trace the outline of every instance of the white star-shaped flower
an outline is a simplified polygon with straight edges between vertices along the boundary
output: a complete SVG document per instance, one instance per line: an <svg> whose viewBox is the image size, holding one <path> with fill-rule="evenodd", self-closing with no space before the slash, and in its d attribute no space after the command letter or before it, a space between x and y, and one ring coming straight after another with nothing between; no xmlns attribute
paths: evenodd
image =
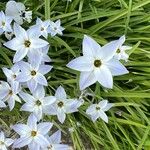
<svg viewBox="0 0 150 150"><path fill-rule="evenodd" d="M16 101L21 103L21 101L19 97L16 95L20 92L20 88L14 84L9 85L7 82L1 81L2 85L0 87L0 100L3 100L5 103L5 100L8 104L10 109L10 111L14 108L15 104L15 100Z"/></svg>
<svg viewBox="0 0 150 150"><path fill-rule="evenodd" d="M101 101L97 104L93 104L87 108L89 109L86 110L86 112L91 118L94 123L98 118L100 118L106 122L107 124L108 122L108 118L105 112L109 110L113 105L112 103L108 103L108 101L107 100L103 100Z"/></svg>
<svg viewBox="0 0 150 150"><path fill-rule="evenodd" d="M59 131L57 131L50 136L51 137L47 136L47 141L48 139L49 143L48 147L43 148L42 150L69 150L69 146L64 144L60 144L61 142L61 131L57 130Z"/></svg>
<svg viewBox="0 0 150 150"><path fill-rule="evenodd" d="M39 32L33 29L30 29L26 31L20 26L18 24L14 24L14 33L16 37L9 41L3 44L6 46L6 47L12 50L16 51L16 54L14 55L13 62L19 62L21 60L28 54L29 57L34 57L34 53L39 49L48 45L49 43L46 41L39 38L40 34Z"/></svg>
<svg viewBox="0 0 150 150"><path fill-rule="evenodd" d="M5 138L4 132L1 131L0 134L0 150L7 150L7 149L11 144L12 146L12 142L13 144L14 140L10 138Z"/></svg>
<svg viewBox="0 0 150 150"><path fill-rule="evenodd" d="M28 145L29 150L39 150L44 147L46 147L50 144L49 143L45 136L49 131L52 127L53 124L49 122L43 122L38 124L37 122L37 118L32 114L33 115L30 115L27 121L27 124L17 124L13 126L12 125L12 129L20 135L20 138L14 141L13 148L20 148L25 146Z"/></svg>
<svg viewBox="0 0 150 150"><path fill-rule="evenodd" d="M81 72L80 77L80 89L83 90L87 87L93 84L97 81L103 86L107 88L112 88L113 86L113 76L122 75L128 73L128 71L118 60L114 59L113 58L114 55L119 46L119 42L117 41L113 41L107 44L102 47L95 41L91 38L85 35L83 41L83 56L81 56L73 60L67 64L67 68L68 67Z"/></svg>
<svg viewBox="0 0 150 150"><path fill-rule="evenodd" d="M37 24L31 27L32 28L33 28L37 30L39 30L39 31L43 37L47 38L48 36L48 28L50 25L50 20L43 21L39 18L37 18L36 23Z"/></svg>
<svg viewBox="0 0 150 150"><path fill-rule="evenodd" d="M67 96L65 91L63 87L59 86L57 90L56 91L55 95L56 99L55 103L50 106L46 108L45 107L45 112L50 115L57 115L59 121L62 123L65 121L66 115L66 114L70 113L77 112L79 107L83 104L83 101L75 99L67 99Z"/></svg>
<svg viewBox="0 0 150 150"><path fill-rule="evenodd" d="M19 83L16 79L17 77L20 73L20 69L18 65L16 64L15 64L10 68L12 69L8 69L4 67L2 69L4 73L7 78L7 81L12 84L17 84L15 85L18 89L19 87Z"/></svg>
<svg viewBox="0 0 150 150"><path fill-rule="evenodd" d="M8 1L6 5L6 9L5 12L7 16L9 16L14 19L16 23L21 24L19 25L23 24L23 22L24 20L28 22L29 23L31 22L32 18L32 11L26 11L26 9L23 3L19 2L17 2L10 0L12 1Z"/></svg>
<svg viewBox="0 0 150 150"><path fill-rule="evenodd" d="M21 108L22 111L25 111L32 112L37 118L39 120L43 118L43 114L44 114L45 107L49 107L51 104L55 102L56 98L53 96L46 96L45 98L45 91L43 87L44 86L38 86L34 93L33 92L33 96L27 93L22 92L19 94L22 99L26 102Z"/></svg>
<svg viewBox="0 0 150 150"><path fill-rule="evenodd" d="M1 11L0 14L0 35L4 32L11 32L12 30L11 25L12 19L9 17L5 15L3 11Z"/></svg>
<svg viewBox="0 0 150 150"><path fill-rule="evenodd" d="M46 79L44 75L48 73L52 68L52 66L48 65L41 64L41 66L38 62L38 61L37 59L37 63L31 64L28 63L23 61L19 62L18 64L20 68L21 72L17 77L17 81L22 82L26 82L28 87L32 93L36 90L37 86L40 85L47 86L48 84Z"/></svg>
<svg viewBox="0 0 150 150"><path fill-rule="evenodd" d="M56 34L63 35L62 31L66 28L63 28L61 25L61 21L59 20L55 21L57 22L50 21L50 25L48 29L48 33L50 33L52 37L56 35Z"/></svg>
<svg viewBox="0 0 150 150"><path fill-rule="evenodd" d="M118 59L119 60L125 60L127 62L129 56L126 52L126 50L128 50L132 48L133 47L123 45L125 41L125 35L123 35L123 36L119 38L119 47L114 56L114 58Z"/></svg>

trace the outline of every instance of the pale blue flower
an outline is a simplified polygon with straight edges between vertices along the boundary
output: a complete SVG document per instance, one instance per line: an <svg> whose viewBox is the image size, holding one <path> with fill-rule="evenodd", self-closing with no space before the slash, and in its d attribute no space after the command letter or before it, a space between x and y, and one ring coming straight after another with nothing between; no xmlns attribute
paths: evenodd
<svg viewBox="0 0 150 150"><path fill-rule="evenodd" d="M41 35L46 38L48 37L48 28L50 25L50 20L43 21L39 18L37 18L36 23L37 24L31 27L32 28L33 28L40 31Z"/></svg>
<svg viewBox="0 0 150 150"><path fill-rule="evenodd" d="M109 110L113 105L112 103L108 103L108 101L107 100L103 100L101 101L97 104L93 104L87 108L89 109L86 110L86 112L91 118L94 123L98 118L100 118L106 122L107 124L108 122L108 118L105 112Z"/></svg>
<svg viewBox="0 0 150 150"><path fill-rule="evenodd" d="M13 145L11 144L15 141L14 140L10 138L6 138L4 134L5 133L1 131L0 134L0 150L7 150L7 148L11 145Z"/></svg>
<svg viewBox="0 0 150 150"><path fill-rule="evenodd" d="M32 112L37 118L39 120L43 118L43 114L44 114L45 107L49 107L51 104L55 102L56 98L53 96L46 96L45 98L45 91L43 87L44 86L38 86L34 93L33 92L33 96L27 93L22 92L19 94L22 99L26 102L21 108L22 111L25 111Z"/></svg>
<svg viewBox="0 0 150 150"><path fill-rule="evenodd" d="M12 18L12 20L13 18L15 22L21 25L23 24L23 21L28 21L26 22L30 23L32 19L32 11L26 11L25 5L23 3L19 2L16 2L11 0L9 1L8 1L6 5L6 9L5 11L6 15Z"/></svg>
<svg viewBox="0 0 150 150"><path fill-rule="evenodd" d="M50 136L51 137L47 136L47 141L48 139L49 143L48 147L44 147L44 148L40 150L69 150L69 146L65 144L61 144L61 131L57 130L59 131L57 131Z"/></svg>
<svg viewBox="0 0 150 150"><path fill-rule="evenodd" d="M16 37L9 41L3 44L6 46L6 47L11 49L17 52L16 53L14 56L13 61L13 62L17 62L21 60L27 55L30 57L34 57L34 55L37 51L38 53L38 49L42 48L48 45L49 43L46 41L39 38L40 34L37 30L33 29L30 29L26 31L20 26L18 24L14 24L14 33ZM36 58L37 60L39 59L37 58Z"/></svg>
<svg viewBox="0 0 150 150"><path fill-rule="evenodd" d="M66 28L63 28L61 25L61 21L59 20L55 21L57 22L50 21L50 25L48 29L48 33L50 33L52 37L56 35L56 34L63 35L62 31Z"/></svg>
<svg viewBox="0 0 150 150"><path fill-rule="evenodd" d="M85 35L83 41L83 56L81 56L73 60L67 64L68 67L81 72L80 77L80 89L83 90L87 87L93 84L97 81L103 86L107 88L112 88L113 86L113 76L122 75L128 73L128 71L118 60L114 59L113 58L115 53L119 47L119 43L116 39L116 41L113 41L107 44L102 47L95 41L91 38Z"/></svg>
<svg viewBox="0 0 150 150"><path fill-rule="evenodd" d="M20 69L18 65L16 64L15 64L10 68L12 69L8 69L4 67L2 69L4 73L7 78L7 81L12 84L17 84L15 85L18 89L19 87L19 83L16 79L17 77L20 73Z"/></svg>
<svg viewBox="0 0 150 150"><path fill-rule="evenodd" d="M8 103L10 110L10 111L14 108L15 104L15 100L16 101L21 103L21 101L19 97L17 95L20 91L20 87L16 86L16 84L10 84L10 86L7 82L1 81L0 90L0 100L1 100Z"/></svg>
<svg viewBox="0 0 150 150"><path fill-rule="evenodd" d="M65 121L66 115L66 114L70 113L77 112L79 107L83 104L83 101L75 99L67 99L67 96L65 91L63 87L59 86L57 90L56 91L55 95L56 99L55 103L45 109L45 112L50 115L57 115L59 121L62 123Z"/></svg>
<svg viewBox="0 0 150 150"><path fill-rule="evenodd" d="M52 128L53 124L49 122L47 122L37 123L37 119L33 114L31 115L30 115L27 121L27 124L17 124L12 126L12 129L20 135L20 138L14 141L13 148L20 148L25 146L28 145L29 150L39 150L44 147L46 147L50 144L49 143L45 136L49 131Z"/></svg>
<svg viewBox="0 0 150 150"><path fill-rule="evenodd" d="M114 58L118 59L119 60L125 60L127 62L129 56L126 52L126 50L128 50L132 48L132 47L124 45L123 45L125 41L125 35L123 35L123 36L119 38L118 43L119 41L119 47L114 56Z"/></svg>
<svg viewBox="0 0 150 150"><path fill-rule="evenodd" d="M48 73L52 68L52 66L42 64L40 65L37 59L37 63L30 64L26 62L22 61L18 63L19 67L20 67L21 73L17 76L17 80L20 82L26 82L28 87L32 93L33 92L36 90L36 89L38 85L40 85L47 86L48 84L46 79L44 75Z"/></svg>
<svg viewBox="0 0 150 150"><path fill-rule="evenodd" d="M3 32L7 32L12 31L11 25L12 19L9 17L5 15L3 11L1 11L0 14L0 36Z"/></svg>

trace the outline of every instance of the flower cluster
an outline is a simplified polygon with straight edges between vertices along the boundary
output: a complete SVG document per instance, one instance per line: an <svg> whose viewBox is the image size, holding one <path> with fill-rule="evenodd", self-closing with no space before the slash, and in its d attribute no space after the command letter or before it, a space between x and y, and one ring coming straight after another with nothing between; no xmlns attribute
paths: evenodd
<svg viewBox="0 0 150 150"><path fill-rule="evenodd" d="M82 98L69 98L66 93L64 88L60 86L57 88L54 96L48 95L45 91L46 86L49 86L45 75L51 71L53 67L46 62L51 62L48 52L50 46L47 40L48 36L53 37L57 34L59 35L63 35L62 31L65 29L61 25L60 19L55 22L48 20L43 21L37 17L36 24L31 26L26 30L21 26L25 21L30 23L32 19L32 11L28 11L22 3L13 1L9 1L6 5L5 14L2 10L0 13L0 34L4 34L8 40L8 41L3 44L6 48L16 52L13 58L13 66L10 68L3 67L2 69L8 81L0 81L0 109L9 106L10 112L15 107L15 103L18 102L22 105L20 111L30 112L30 116L28 117L27 124L17 124L12 126L12 129L20 135L20 138L14 140L5 138L2 131L0 135L0 149L4 150L13 143L13 148L19 148L28 145L29 150L47 150L51 149L56 150L62 149L67 150L69 146L61 144L61 131L57 131L53 135L49 136L49 130L52 128L53 124L49 122L42 122L45 115L56 115L58 119L61 123L64 123L66 118L66 114L77 112L79 107L85 102ZM67 64L67 67L81 72L79 84L81 91L98 81L104 88L113 88L113 76L122 75L128 73L128 71L119 60L123 60L127 61L128 57L127 53L124 52L132 47L122 46L125 41L125 36L123 36L119 39L111 42L102 47L94 40L85 34L83 41L83 55L73 60ZM108 122L108 118L105 112L109 110L113 105L106 100L102 100L97 104L92 104L86 109L86 114L91 117L92 121L96 121L99 117L106 122Z"/></svg>

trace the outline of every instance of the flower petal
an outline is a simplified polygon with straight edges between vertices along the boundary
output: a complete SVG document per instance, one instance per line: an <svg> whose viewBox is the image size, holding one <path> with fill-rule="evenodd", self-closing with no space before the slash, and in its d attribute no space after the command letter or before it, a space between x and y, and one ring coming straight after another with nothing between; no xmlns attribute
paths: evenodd
<svg viewBox="0 0 150 150"><path fill-rule="evenodd" d="M38 127L38 132L43 135L45 135L49 132L53 125L53 123L45 122L41 123L39 123L37 129Z"/></svg>
<svg viewBox="0 0 150 150"><path fill-rule="evenodd" d="M101 49L102 55L101 59L105 62L106 62L111 59L112 59L116 52L119 47L119 45L118 41L114 41L110 42L102 47Z"/></svg>
<svg viewBox="0 0 150 150"><path fill-rule="evenodd" d="M36 119L35 115L32 114L28 117L27 124L31 129L36 131L37 129L37 117Z"/></svg>
<svg viewBox="0 0 150 150"><path fill-rule="evenodd" d="M118 41L119 41L119 47L121 47L125 41L125 35L124 35L120 37Z"/></svg>
<svg viewBox="0 0 150 150"><path fill-rule="evenodd" d="M24 103L20 109L21 111L25 111L32 112L34 111L34 103L33 105L26 103L25 104Z"/></svg>
<svg viewBox="0 0 150 150"><path fill-rule="evenodd" d="M112 88L113 86L113 80L112 75L109 69L105 66L101 66L100 68L94 70L94 73L96 77L98 82L103 86L107 88Z"/></svg>
<svg viewBox="0 0 150 150"><path fill-rule="evenodd" d="M33 141L28 145L29 149L30 150L41 150L40 147L40 145Z"/></svg>
<svg viewBox="0 0 150 150"><path fill-rule="evenodd" d="M20 82L26 82L30 80L31 78L31 76L30 75L25 73L26 72L23 72L19 74L16 78L17 81Z"/></svg>
<svg viewBox="0 0 150 150"><path fill-rule="evenodd" d="M37 82L33 79L29 80L27 83L28 87L32 93L34 92L37 86Z"/></svg>
<svg viewBox="0 0 150 150"><path fill-rule="evenodd" d="M107 124L108 122L108 118L106 114L101 110L99 110L99 115L102 120L104 120Z"/></svg>
<svg viewBox="0 0 150 150"><path fill-rule="evenodd" d="M5 137L4 132L1 131L0 134L0 141L3 141L4 143Z"/></svg>
<svg viewBox="0 0 150 150"><path fill-rule="evenodd" d="M48 73L52 68L52 66L48 65L40 65L39 68L39 72L44 75Z"/></svg>
<svg viewBox="0 0 150 150"><path fill-rule="evenodd" d="M37 82L38 83L41 85L47 86L48 84L46 79L45 76L44 76L40 73L38 73L35 78L35 79Z"/></svg>
<svg viewBox="0 0 150 150"><path fill-rule="evenodd" d="M40 133L34 140L35 142L43 148L43 147L47 147L49 144L48 140L42 135Z"/></svg>
<svg viewBox="0 0 150 150"><path fill-rule="evenodd" d="M22 40L22 38L27 39L28 37L26 32L21 26L16 23L14 23L14 33L17 38L21 38Z"/></svg>
<svg viewBox="0 0 150 150"><path fill-rule="evenodd" d="M13 74L11 70L4 67L2 69L5 75L8 79L11 79L12 75Z"/></svg>
<svg viewBox="0 0 150 150"><path fill-rule="evenodd" d="M94 66L94 61L92 57L86 57L83 56L79 57L71 61L67 64L67 68L68 67L75 70L82 71L89 71L93 70Z"/></svg>
<svg viewBox="0 0 150 150"><path fill-rule="evenodd" d="M66 116L66 115L62 109L58 109L57 111L57 115L58 119L61 123L64 123Z"/></svg>
<svg viewBox="0 0 150 150"><path fill-rule="evenodd" d="M14 148L20 148L25 146L29 144L32 140L33 139L28 136L24 136L26 137L21 137L14 142L13 147Z"/></svg>
<svg viewBox="0 0 150 150"><path fill-rule="evenodd" d="M38 49L32 49L28 52L27 56L28 54L29 61L32 67L34 68L38 68L41 63L42 59L41 53L40 53Z"/></svg>
<svg viewBox="0 0 150 150"><path fill-rule="evenodd" d="M109 110L110 108L114 106L114 104L110 103L108 103L106 107L102 109L104 112Z"/></svg>
<svg viewBox="0 0 150 150"><path fill-rule="evenodd" d="M15 101L12 95L9 99L10 100L7 100L9 108L10 108L10 111L12 111L15 105Z"/></svg>
<svg viewBox="0 0 150 150"><path fill-rule="evenodd" d="M29 127L27 125L23 124L17 124L10 127L21 136L25 136L26 135L31 131Z"/></svg>
<svg viewBox="0 0 150 150"><path fill-rule="evenodd" d="M82 102L78 100L69 100L69 98L66 104L66 112L68 113L72 113L78 111L78 109L82 104Z"/></svg>
<svg viewBox="0 0 150 150"><path fill-rule="evenodd" d="M43 118L43 113L42 106L36 107L34 105L35 110L34 108L33 114L37 117L38 122L39 121Z"/></svg>
<svg viewBox="0 0 150 150"><path fill-rule="evenodd" d="M59 100L65 100L67 97L66 93L63 87L61 86L59 86L56 91L55 93L55 97Z"/></svg>
<svg viewBox="0 0 150 150"><path fill-rule="evenodd" d="M56 97L52 96L46 96L48 97L44 97L43 100L43 104L45 105L49 105L53 104L56 100Z"/></svg>
<svg viewBox="0 0 150 150"><path fill-rule="evenodd" d="M19 94L20 97L26 102L31 103L35 101L35 98L29 94L21 91Z"/></svg>
<svg viewBox="0 0 150 150"><path fill-rule="evenodd" d="M41 99L45 97L45 90L43 86L40 85L39 84L33 94L35 98L40 99Z"/></svg>
<svg viewBox="0 0 150 150"><path fill-rule="evenodd" d="M2 101L0 99L0 108L2 108L6 107L6 104Z"/></svg>
<svg viewBox="0 0 150 150"><path fill-rule="evenodd" d="M10 138L6 138L5 141L5 145L8 147L13 144L14 140Z"/></svg>
<svg viewBox="0 0 150 150"><path fill-rule="evenodd" d="M28 49L27 48L23 48L18 50L17 50L14 56L13 61L14 63L18 62L24 58L27 54L28 53Z"/></svg>
<svg viewBox="0 0 150 150"><path fill-rule="evenodd" d="M36 39L31 39L32 47L32 48L37 49L38 48L42 48L48 45L49 43L46 41L38 38Z"/></svg>
<svg viewBox="0 0 150 150"><path fill-rule="evenodd" d="M59 130L57 131L50 136L49 138L51 142L51 143L55 144L59 144L61 141L61 131Z"/></svg>
<svg viewBox="0 0 150 150"><path fill-rule="evenodd" d="M111 59L111 60L107 62L107 65L111 72L113 76L123 75L129 73L129 72L119 61L115 59Z"/></svg>
<svg viewBox="0 0 150 150"><path fill-rule="evenodd" d="M44 111L45 114L52 115L56 115L57 114L57 110L56 107L55 107L52 105L49 105L45 106L43 111Z"/></svg>
<svg viewBox="0 0 150 150"><path fill-rule="evenodd" d="M13 50L17 51L20 47L20 44L17 38L13 38L13 39L3 44L3 45L12 50Z"/></svg>
<svg viewBox="0 0 150 150"><path fill-rule="evenodd" d="M102 109L106 107L108 103L108 100L103 100L98 103L98 104L100 107Z"/></svg>
<svg viewBox="0 0 150 150"><path fill-rule="evenodd" d="M93 71L91 72L81 72L80 77L79 86L80 84L80 90L83 90L87 87L93 84L97 81Z"/></svg>
<svg viewBox="0 0 150 150"><path fill-rule="evenodd" d="M93 122L94 122L99 118L99 114L96 112L94 113L91 115L90 115Z"/></svg>
<svg viewBox="0 0 150 150"><path fill-rule="evenodd" d="M102 55L100 54L101 52L100 48L101 50L101 46L94 40L88 36L86 35L84 35L83 44L82 43L83 47L83 55L86 56L94 57L98 55Z"/></svg>

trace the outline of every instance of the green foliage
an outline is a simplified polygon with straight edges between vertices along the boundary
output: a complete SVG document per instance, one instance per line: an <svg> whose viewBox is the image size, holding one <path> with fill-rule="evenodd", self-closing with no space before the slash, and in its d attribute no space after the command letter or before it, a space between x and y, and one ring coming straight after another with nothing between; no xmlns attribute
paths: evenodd
<svg viewBox="0 0 150 150"><path fill-rule="evenodd" d="M127 63L123 62L130 72L129 74L117 77L114 78L114 88L111 90L107 90L96 84L87 89L87 91L95 95L95 99L93 99L89 96L85 98L85 103L78 113L72 115L68 115L64 125L62 125L56 122L56 118L47 116L45 119L53 121L55 125L63 130L66 136L69 128L73 128L75 130L69 136L71 137L74 148L78 150L91 149L100 150L98 149L115 150L139 150L143 149L148 150L150 149L150 0L72 0L72 2L68 2L64 0L24 0L25 5L33 10L33 21L38 16L44 20L49 18L53 20L61 19L62 23L65 28L64 35L60 37L53 38L49 37L48 40L51 46L49 51L49 55L52 59L53 70L47 76L49 84L47 88L47 93L54 94L54 91L60 84L63 85L70 97L79 97L80 93L78 83L79 73L66 67L66 64L75 57L80 55L82 51L81 45L84 34L91 35L99 44L103 45L109 41L116 39L125 34L127 38L126 44L134 47L128 52L130 56ZM109 123L105 124L101 119L94 123L90 120L85 113L86 108L93 102L96 102L103 98L107 99L116 105L107 113L109 117ZM10 113L7 109L0 111L0 124L1 124L8 129L8 125L16 123L19 120L23 121L28 115L18 111L20 107L18 103L14 110ZM12 65L11 60L12 60L13 52L3 47L0 48L0 65L8 67ZM5 3L0 1L0 8L5 10ZM1 70L0 75L1 79L6 80ZM4 37L1 37L0 42L3 43ZM28 23L23 26L28 29Z"/></svg>

